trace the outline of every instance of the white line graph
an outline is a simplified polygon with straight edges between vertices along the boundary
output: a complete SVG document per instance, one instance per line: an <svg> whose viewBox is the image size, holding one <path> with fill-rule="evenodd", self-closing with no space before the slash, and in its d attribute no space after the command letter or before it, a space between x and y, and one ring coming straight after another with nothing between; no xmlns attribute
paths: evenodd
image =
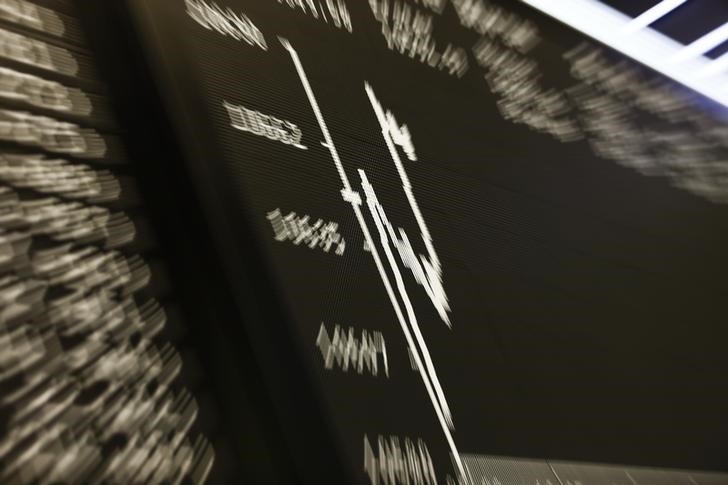
<svg viewBox="0 0 728 485"><path fill-rule="evenodd" d="M391 239L399 249L401 257L406 267L410 268L417 283L423 286L438 313L443 321L451 328L451 323L448 314L450 310L448 299L442 284L442 269L428 229L412 191L412 186L395 145L395 134L392 129L397 129L398 125L390 112L385 112L375 95L370 85L365 82L365 89L381 127L383 136L402 182L402 186L417 222L423 242L427 250L428 257L421 255L417 258L404 231L400 229L401 240L395 235L393 226L389 225ZM409 147L414 154L409 136L402 136L402 132L408 133L407 129L398 131L397 135L407 139L403 147Z"/></svg>
<svg viewBox="0 0 728 485"><path fill-rule="evenodd" d="M374 190L363 171L358 170L367 199L367 204L377 227L382 248L386 254L388 263L397 281L398 291L407 311L407 319L403 313L402 308L395 294L393 287L361 209L362 201L361 195L353 189L338 153L297 52L287 40L279 37L280 42L289 53L325 140L322 144L329 150L343 185L341 192L343 199L351 205L397 317L443 431L461 479L466 480L465 470L452 435L453 424L451 415L417 322L411 302L407 293L397 264L394 258L389 238L394 236L393 243L398 240L400 245L408 239L401 229L402 240L396 239L392 230L384 226L389 225L384 210L377 200ZM375 111L394 162L397 167L404 189L417 220L430 260L421 255L419 261L425 267L420 269L426 277L418 282L426 289L437 309L437 301L449 311L443 291L441 296L434 297L433 282L437 281L441 289L441 272L440 265L427 229L411 190L411 185L402 165L391 137L387 120L368 83L365 88ZM409 262L414 275L417 270L414 260ZM429 292L425 284L431 285ZM413 338L413 330L418 344ZM449 319L444 319L449 326Z"/></svg>

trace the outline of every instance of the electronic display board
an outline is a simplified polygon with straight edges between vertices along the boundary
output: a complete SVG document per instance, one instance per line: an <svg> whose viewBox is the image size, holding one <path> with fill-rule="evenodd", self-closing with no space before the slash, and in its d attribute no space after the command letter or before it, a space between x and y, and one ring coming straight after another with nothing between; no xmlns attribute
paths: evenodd
<svg viewBox="0 0 728 485"><path fill-rule="evenodd" d="M172 287L149 209L140 195L140 179L126 150L107 86L102 79L74 1L0 1L0 483L202 483L209 477L215 458L207 416L219 414L216 400L194 375L198 344L188 345L183 336L188 329Z"/></svg>
<svg viewBox="0 0 728 485"><path fill-rule="evenodd" d="M523 3L473 0L142 0L131 2L159 87L222 246L239 258L258 258L268 270L286 321L275 322L276 331L292 337L333 431L338 455L363 483L723 483L724 475L666 469L725 470L728 463L725 378L727 367L725 316L728 227L728 133L724 105L640 64ZM261 251L246 253L234 236L251 232ZM229 277L240 270L231 259Z"/></svg>

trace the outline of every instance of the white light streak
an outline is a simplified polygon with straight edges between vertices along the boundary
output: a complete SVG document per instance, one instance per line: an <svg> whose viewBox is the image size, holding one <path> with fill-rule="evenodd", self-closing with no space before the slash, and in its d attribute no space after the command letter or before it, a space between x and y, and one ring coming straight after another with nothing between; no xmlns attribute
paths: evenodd
<svg viewBox="0 0 728 485"><path fill-rule="evenodd" d="M728 39L728 22L720 27L706 34L679 51L673 58L673 62L680 62L693 57L701 55L716 47Z"/></svg>
<svg viewBox="0 0 728 485"><path fill-rule="evenodd" d="M652 7L635 18L625 26L623 33L629 33L642 29L668 14L687 1L688 0L664 0Z"/></svg>
<svg viewBox="0 0 728 485"><path fill-rule="evenodd" d="M708 66L698 72L696 75L701 78L716 75L722 72L728 71L728 52L717 59L713 60ZM728 89L728 85L726 85L726 89Z"/></svg>
<svg viewBox="0 0 728 485"><path fill-rule="evenodd" d="M672 62L671 59L685 46L653 29L645 28L628 35L614 35L622 30L633 19L595 0L521 0L525 3L549 15L621 53L645 65L715 101L728 107L728 90L724 89L728 81L728 74L711 76L699 76L699 72L710 64L710 60L700 56L681 63Z"/></svg>

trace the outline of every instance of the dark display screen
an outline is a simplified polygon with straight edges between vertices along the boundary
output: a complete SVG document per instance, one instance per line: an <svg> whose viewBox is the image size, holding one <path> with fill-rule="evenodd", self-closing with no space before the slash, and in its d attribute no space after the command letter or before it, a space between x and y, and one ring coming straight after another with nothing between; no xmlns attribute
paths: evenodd
<svg viewBox="0 0 728 485"><path fill-rule="evenodd" d="M725 470L728 465L725 377L728 366L726 318L728 255L728 135L724 107L640 65L522 3L473 0L152 0L137 2L137 18L158 71L158 81L210 212L219 211L214 226L227 233L252 232L262 251L245 255L233 238L225 243L242 257L263 258L286 318L278 330L293 337L334 431L342 460L365 483L444 483L468 480L478 484L655 483L726 483L718 474L664 471L670 469Z"/></svg>

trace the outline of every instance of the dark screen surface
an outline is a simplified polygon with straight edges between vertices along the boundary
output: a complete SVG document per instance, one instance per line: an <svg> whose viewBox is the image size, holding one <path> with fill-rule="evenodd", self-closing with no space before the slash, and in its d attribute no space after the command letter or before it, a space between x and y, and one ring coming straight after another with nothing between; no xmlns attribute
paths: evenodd
<svg viewBox="0 0 728 485"><path fill-rule="evenodd" d="M237 262L253 257L265 269L280 319L266 330L292 341L300 371L316 395L337 455L361 482L382 482L385 468L401 477L408 457L420 460L405 473L438 479L477 474L479 459L498 469L494 456L523 457L535 476L581 476L559 462L619 463L628 466L728 470L725 376L728 369L725 319L728 225L725 109L655 74L526 7L512 2L318 1L150 0L131 2L160 88L213 227L229 260L227 278L245 278ZM251 233L258 249L237 242Z"/></svg>

